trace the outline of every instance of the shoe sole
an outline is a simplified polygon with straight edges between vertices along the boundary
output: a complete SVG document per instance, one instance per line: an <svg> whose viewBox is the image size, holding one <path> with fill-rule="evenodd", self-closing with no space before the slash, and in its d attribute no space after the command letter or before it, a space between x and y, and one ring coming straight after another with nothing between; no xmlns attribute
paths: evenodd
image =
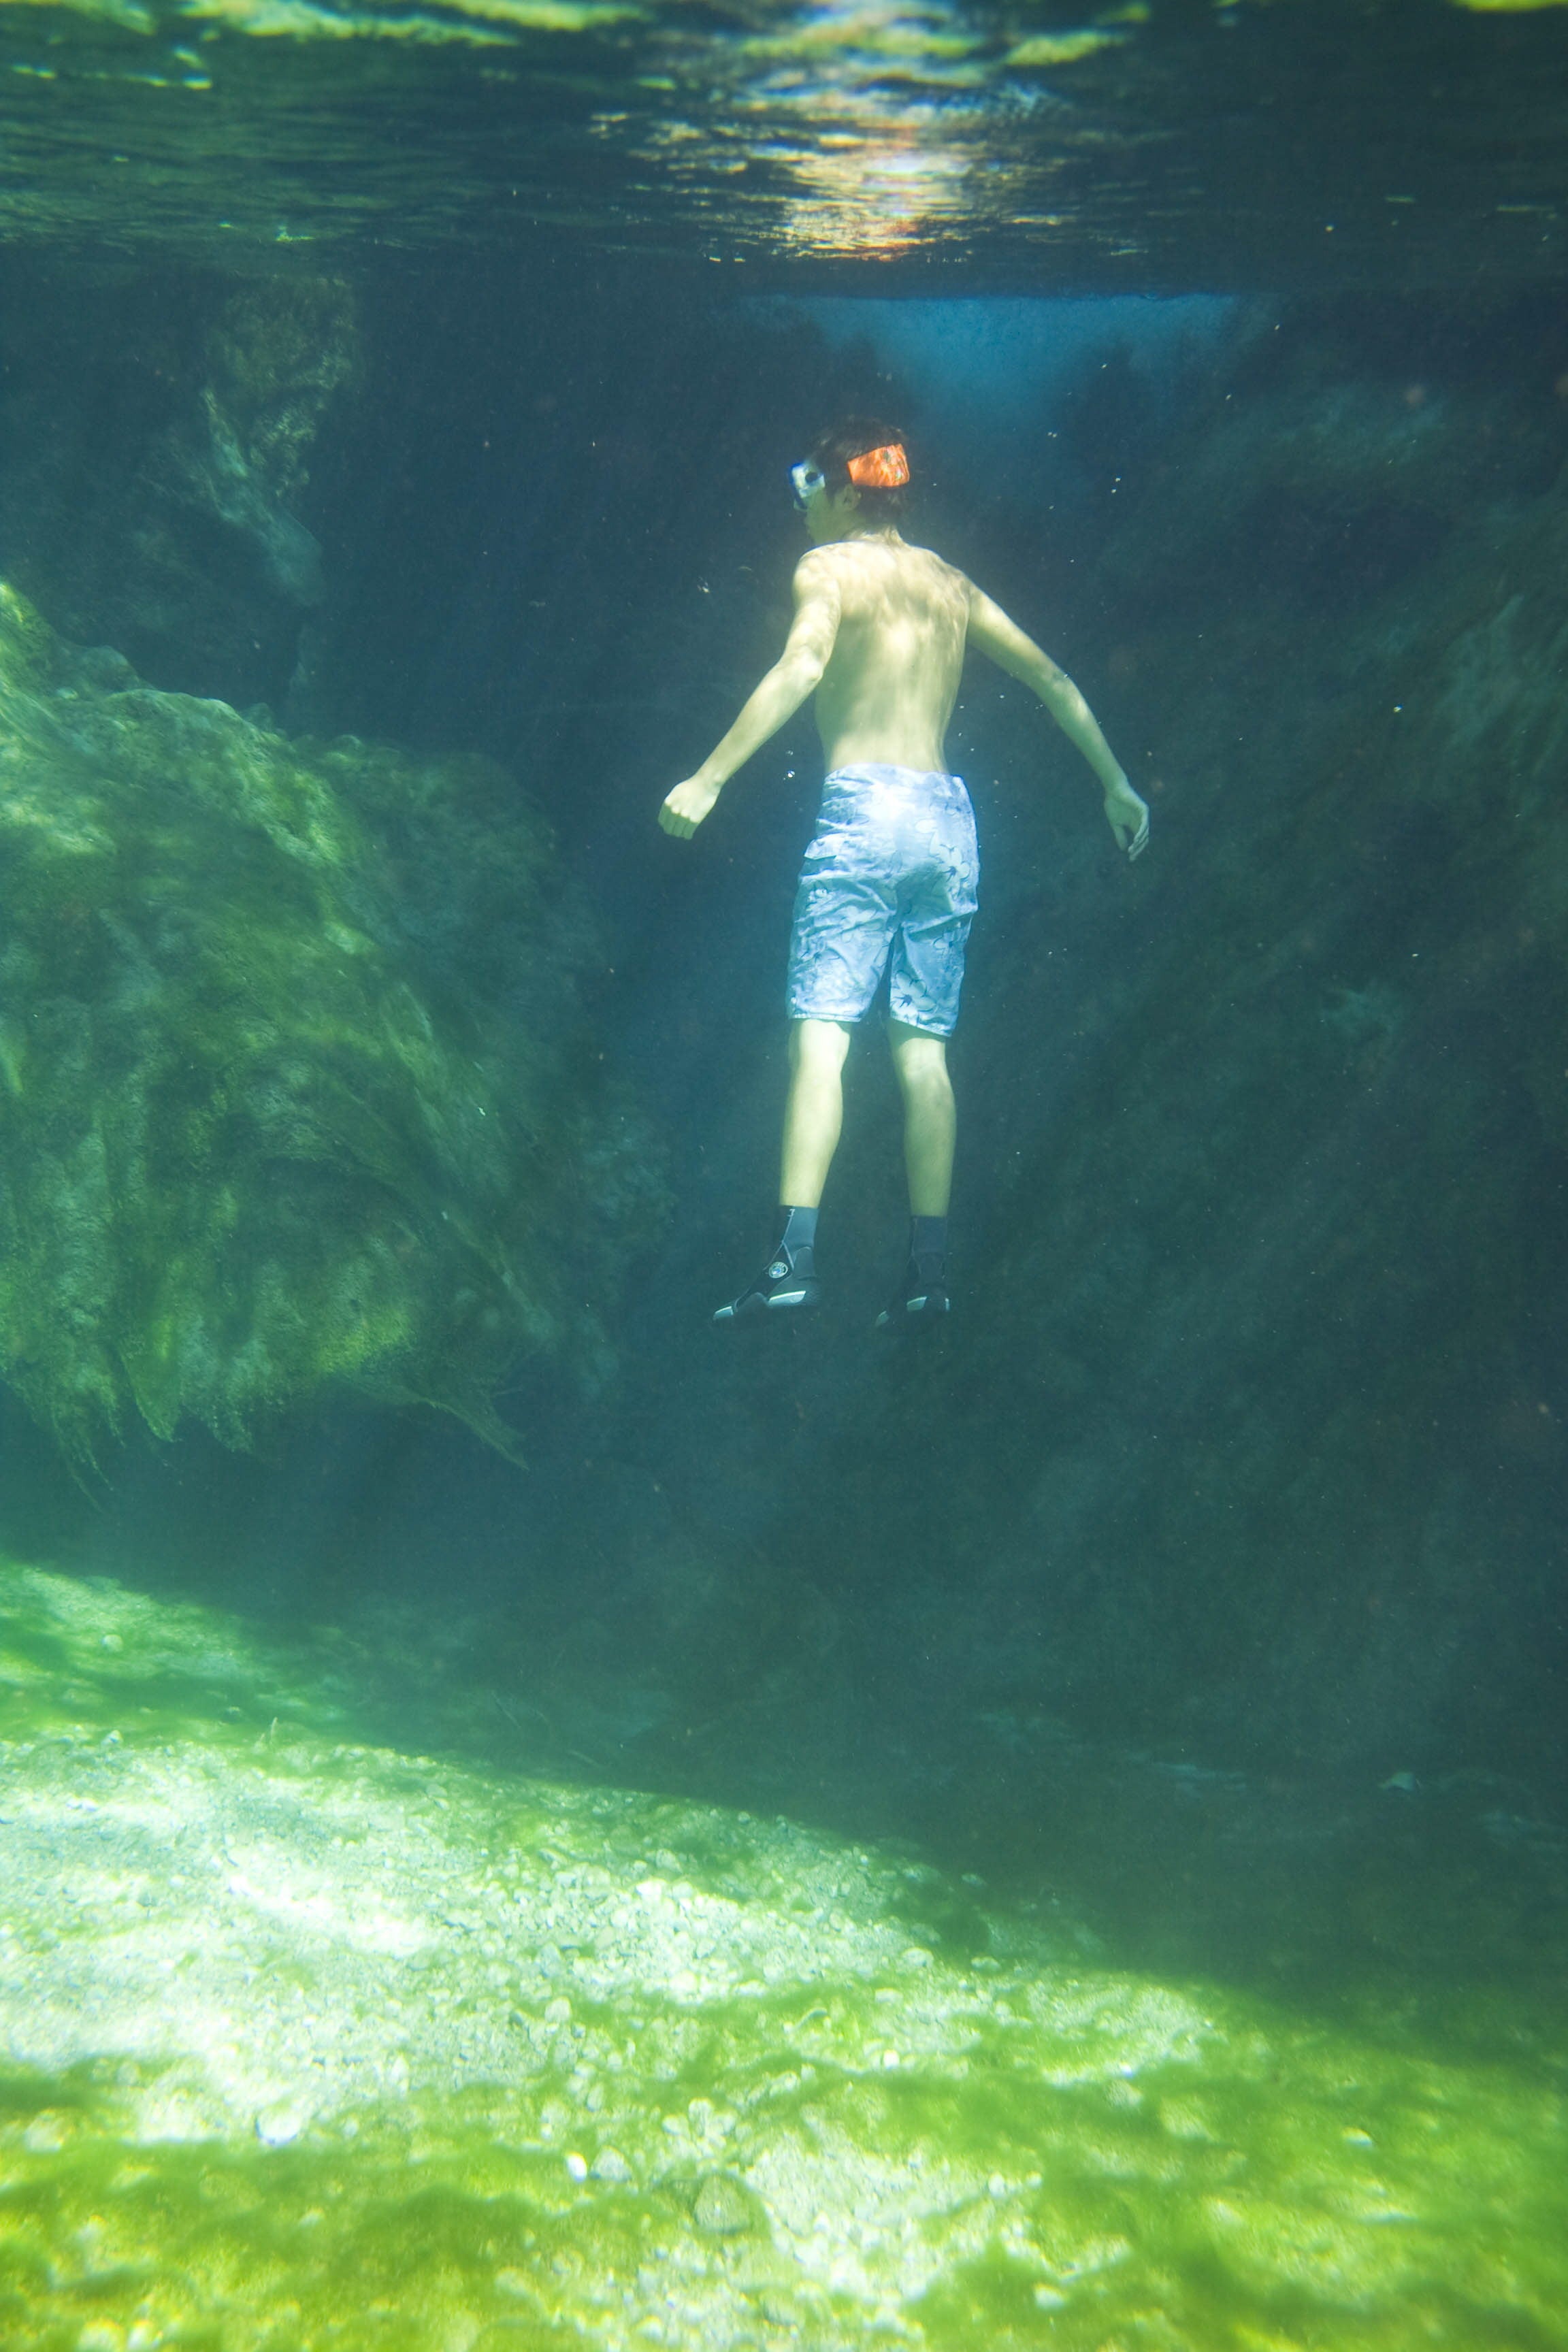
<svg viewBox="0 0 1568 2352"><path fill-rule="evenodd" d="M741 1314L732 1304L717 1309L710 1319L716 1324L731 1321L762 1320L764 1314L776 1308L814 1312L820 1305L819 1297L805 1290L777 1293L768 1297L763 1309L749 1309Z"/></svg>
<svg viewBox="0 0 1568 2352"><path fill-rule="evenodd" d="M884 1310L878 1316L875 1329L889 1331L906 1331L933 1326L950 1313L950 1304L945 1298L940 1307L929 1306L926 1295L906 1302L897 1316L890 1310Z"/></svg>

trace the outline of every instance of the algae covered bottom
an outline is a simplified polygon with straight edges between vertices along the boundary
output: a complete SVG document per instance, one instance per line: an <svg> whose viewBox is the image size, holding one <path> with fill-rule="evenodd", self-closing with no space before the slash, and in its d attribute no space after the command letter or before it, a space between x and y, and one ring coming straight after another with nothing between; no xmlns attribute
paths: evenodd
<svg viewBox="0 0 1568 2352"><path fill-rule="evenodd" d="M4 1690L0 2331L8 2347L151 2352L151 2347L777 2346L1297 2347L1568 2344L1568 2100L1541 2021L1494 1993L1485 2032L1445 2041L1409 2012L1346 2025L1213 1986L1118 1970L1068 1919L1025 1924L899 1851L847 1845L788 1822L605 1788L551 1785L365 1744L341 1643L268 1647L219 1614L16 1566L0 1584Z"/></svg>

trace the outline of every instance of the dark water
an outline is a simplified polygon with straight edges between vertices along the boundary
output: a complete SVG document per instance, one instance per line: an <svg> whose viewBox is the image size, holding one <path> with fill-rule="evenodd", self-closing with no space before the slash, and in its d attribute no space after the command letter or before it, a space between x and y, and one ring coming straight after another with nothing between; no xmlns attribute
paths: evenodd
<svg viewBox="0 0 1568 2352"><path fill-rule="evenodd" d="M1565 2343L1564 2108L1568 858L1568 338L1562 250L1568 15L1560 6L604 6L550 0L351 11L282 0L153 7L0 10L0 2343L37 2352L404 2347L1352 2347ZM787 1048L780 982L821 751L802 709L684 844L654 821L780 649L801 536L786 471L826 418L896 423L916 469L910 534L969 571L1079 681L1153 818L1147 856L1120 858L1089 774L1024 687L972 660L948 740L978 808L984 884L953 1063L961 1118L949 1325L906 1347L875 1331L905 1240L898 1100L875 1021L855 1039L811 1325L721 1335L708 1321L767 1247Z"/></svg>

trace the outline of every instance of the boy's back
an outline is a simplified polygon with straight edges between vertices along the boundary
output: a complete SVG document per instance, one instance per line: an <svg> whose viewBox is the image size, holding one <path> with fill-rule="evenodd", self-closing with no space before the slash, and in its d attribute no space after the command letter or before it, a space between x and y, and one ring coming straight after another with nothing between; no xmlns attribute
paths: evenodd
<svg viewBox="0 0 1568 2352"><path fill-rule="evenodd" d="M873 761L932 772L943 768L945 735L962 671L973 592L965 577L931 551L891 539L859 540L817 547L802 560L795 584L799 605L820 604L824 624L832 629L832 649L816 695L816 716L828 770Z"/></svg>

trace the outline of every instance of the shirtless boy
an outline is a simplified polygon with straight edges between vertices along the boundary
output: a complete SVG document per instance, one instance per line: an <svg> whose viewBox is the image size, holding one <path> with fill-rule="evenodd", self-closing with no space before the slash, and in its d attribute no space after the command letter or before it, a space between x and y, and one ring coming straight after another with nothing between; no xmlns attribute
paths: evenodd
<svg viewBox="0 0 1568 2352"><path fill-rule="evenodd" d="M725 783L813 694L827 772L822 804L797 892L788 975L791 1076L785 1112L775 1248L763 1272L713 1318L719 1324L801 1312L819 1303L814 1249L818 1206L842 1126L841 1075L851 1029L870 1009L885 971L890 980L889 1036L904 1108L904 1148L911 1221L907 1273L878 1327L897 1332L930 1324L948 1311L945 1253L956 1122L944 1045L954 1026L979 872L973 811L963 781L945 771L944 740L967 646L976 647L1033 690L1101 782L1106 819L1129 859L1146 845L1150 814L1120 767L1078 688L996 604L932 551L906 544L897 526L910 473L899 433L871 419L852 419L820 439L791 478L812 545L794 574L795 616L784 651L700 769L668 793L658 816L665 832L687 839L710 813Z"/></svg>

